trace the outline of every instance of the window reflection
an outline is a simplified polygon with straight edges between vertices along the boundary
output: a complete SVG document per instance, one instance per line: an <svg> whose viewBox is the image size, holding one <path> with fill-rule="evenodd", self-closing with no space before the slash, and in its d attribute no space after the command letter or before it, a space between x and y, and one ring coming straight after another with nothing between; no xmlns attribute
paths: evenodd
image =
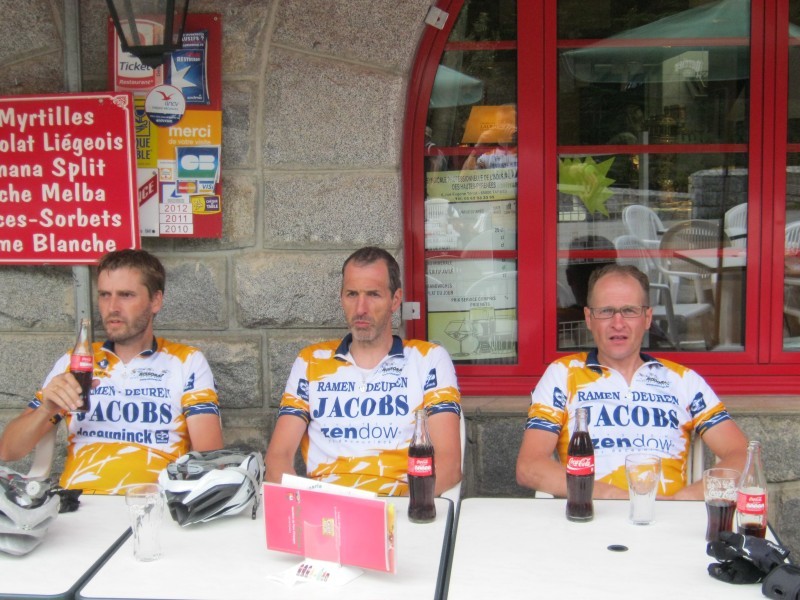
<svg viewBox="0 0 800 600"><path fill-rule="evenodd" d="M800 25L800 0L789 0L789 68L787 140L790 151L787 155L786 190L785 206L786 210L783 316L783 348L789 351L800 351L800 238L800 192L800 153L797 144L800 144Z"/></svg>
<svg viewBox="0 0 800 600"><path fill-rule="evenodd" d="M785 229L784 278L783 321L784 349L792 351L800 351L800 195L793 193L800 189L800 155L791 153L788 157L790 164L787 168L786 224Z"/></svg>
<svg viewBox="0 0 800 600"><path fill-rule="evenodd" d="M428 112L425 142L425 251L438 255L426 260L426 282L428 338L446 347L456 363L500 364L517 362L517 190L516 3L508 0L466 0L448 41L457 43L457 49L445 51L437 71Z"/></svg>
<svg viewBox="0 0 800 600"><path fill-rule="evenodd" d="M507 260L458 258L453 260L447 259L434 259L426 261L426 274L428 309L428 339L445 346L455 362L484 364L515 363L517 358L517 281L516 260Z"/></svg>
<svg viewBox="0 0 800 600"><path fill-rule="evenodd" d="M739 350L743 349L745 280L747 239L747 170L735 168L700 169L687 177L686 192L621 189L603 173L610 172L607 158L604 163L563 157L580 175L559 175L561 202L558 227L559 245L559 349L592 346L580 336L582 314L576 310L585 304L585 295L576 291L576 273L586 271L586 279L595 266L611 260L636 266L648 275L653 285L650 302L654 307L654 326L649 335L649 347L686 351ZM574 182L589 177L602 183L591 195ZM676 155L676 164L695 164L703 155ZM700 161L715 161L714 155Z"/></svg>
<svg viewBox="0 0 800 600"><path fill-rule="evenodd" d="M636 265L650 276L654 323L646 341L649 347L685 351L742 350L747 239L750 6L748 0L720 0L698 4L686 1L642 3L625 1L590 6L571 0L558 2L558 145L587 151L559 156L558 200L559 278L565 283L571 260L598 262L608 256L606 239L612 243L612 260ZM594 240L593 247L575 252L575 240ZM559 344L564 348L574 340L559 334ZM720 152L719 144L731 145Z"/></svg>

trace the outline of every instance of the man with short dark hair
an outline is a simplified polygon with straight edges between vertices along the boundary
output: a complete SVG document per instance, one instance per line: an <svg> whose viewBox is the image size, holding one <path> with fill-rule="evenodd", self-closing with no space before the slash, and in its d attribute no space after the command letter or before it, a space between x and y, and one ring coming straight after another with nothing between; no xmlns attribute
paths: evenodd
<svg viewBox="0 0 800 600"><path fill-rule="evenodd" d="M280 482L283 473L293 473L296 450L301 447L309 477L387 495L405 495L408 447L414 429L414 410L426 409L434 453L437 495L455 485L461 478L460 395L452 362L444 347L426 341L402 339L392 334L392 314L401 306L402 294L399 266L393 256L381 248L365 247L353 253L344 263L342 270L341 303L350 332L343 340L332 340L305 347L295 361L283 395L278 419L266 453L267 481Z"/></svg>
<svg viewBox="0 0 800 600"><path fill-rule="evenodd" d="M65 419L69 431L67 454L61 485L66 488L79 488L88 493L116 494L132 483L155 482L162 468L189 450L202 451L220 449L223 443L217 393L210 367L201 352L195 348L153 336L153 322L163 303L165 272L160 260L143 250L122 250L109 253L100 259L97 269L98 306L107 338L106 343L94 342L93 388L88 413L71 412L81 405L80 386L69 370L69 353L61 357L45 380L45 384L22 414L8 424L0 438L0 460L18 460L28 454L43 436Z"/></svg>
<svg viewBox="0 0 800 600"><path fill-rule="evenodd" d="M687 460L692 434L701 435L704 442L719 459L718 466L742 470L745 461L747 440L710 387L696 372L671 361L655 358L641 352L643 339L652 322L652 308L648 306L649 282L646 275L634 267L613 263L593 272L589 280L588 305L584 309L585 322L594 339L597 349L560 358L550 365L533 392L525 433L517 462L517 480L521 485L560 496L566 496L566 450L574 427L576 408L589 408L589 432L593 440L595 456L595 477L594 496L598 498L628 498L624 468L625 456L630 453L643 452L655 453L663 459L659 495L676 499L703 499L702 482L687 483ZM552 458L557 450L560 462Z"/></svg>

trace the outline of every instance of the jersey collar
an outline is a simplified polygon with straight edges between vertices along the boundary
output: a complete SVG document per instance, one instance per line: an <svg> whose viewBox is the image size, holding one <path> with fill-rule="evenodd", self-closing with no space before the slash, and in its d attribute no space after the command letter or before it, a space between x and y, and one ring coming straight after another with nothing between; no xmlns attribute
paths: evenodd
<svg viewBox="0 0 800 600"><path fill-rule="evenodd" d="M338 360L347 360L350 351L350 347L353 340L352 334L348 333L342 340L336 350L335 355ZM392 345L388 354L386 355L389 357L403 357L404 353L402 340L399 336L393 335Z"/></svg>
<svg viewBox="0 0 800 600"><path fill-rule="evenodd" d="M147 357L152 355L158 351L158 340L154 335L153 339L152 344L150 349L147 349L141 352L138 356ZM102 349L115 354L115 346L114 342L110 340L106 340L103 344Z"/></svg>
<svg viewBox="0 0 800 600"><path fill-rule="evenodd" d="M587 367L599 373L602 372L602 368L607 368L598 361L598 349L594 348L587 354L586 365ZM650 355L640 351L640 357L644 364L653 363L661 364L658 359Z"/></svg>

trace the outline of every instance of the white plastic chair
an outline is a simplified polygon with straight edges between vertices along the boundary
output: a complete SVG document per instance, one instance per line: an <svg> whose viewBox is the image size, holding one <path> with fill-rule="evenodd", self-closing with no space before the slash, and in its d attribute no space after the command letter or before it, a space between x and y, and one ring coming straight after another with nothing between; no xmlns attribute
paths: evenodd
<svg viewBox="0 0 800 600"><path fill-rule="evenodd" d="M788 223L785 228L785 256L800 255L800 221ZM793 277L789 276L784 278L784 314L793 317L800 318L800 306L795 301L791 301L790 295L791 288L795 287L800 287L800 277Z"/></svg>
<svg viewBox="0 0 800 600"><path fill-rule="evenodd" d="M786 223L785 230L785 250L800 251L800 221Z"/></svg>
<svg viewBox="0 0 800 600"><path fill-rule="evenodd" d="M746 247L747 235L747 223L748 205L746 202L737 205L727 210L724 217L724 228L730 240L732 246L742 248Z"/></svg>
<svg viewBox="0 0 800 600"><path fill-rule="evenodd" d="M682 346L691 341L682 339L678 336L678 319L686 320L702 317L711 313L713 308L711 304L702 302L688 303L678 303L674 295L676 291L671 284L664 283L669 279L655 268L656 263L649 252L637 237L630 235L623 235L615 239L615 247L619 254L617 258L617 263L636 266L639 270L648 275L650 282L651 297L649 301L653 310L653 318L660 322L666 321L666 334L669 341L676 350L680 350ZM697 340L707 345L708 340Z"/></svg>
<svg viewBox="0 0 800 600"><path fill-rule="evenodd" d="M731 245L727 235L717 222L697 219L678 222L668 229L662 237L660 246L661 256L657 266L665 276L670 278L675 277L685 279L693 283L697 302L703 302L706 290L711 288L713 270L685 260L674 254L676 250L710 249L715 251Z"/></svg>
<svg viewBox="0 0 800 600"><path fill-rule="evenodd" d="M645 247L652 249L658 249L660 244L660 236L665 230L663 223L656 213L648 207L641 205L636 204L625 207L622 217L624 223L630 234L640 239Z"/></svg>
<svg viewBox="0 0 800 600"><path fill-rule="evenodd" d="M690 443L689 454L687 461L687 483L690 484L702 480L703 472L705 468L704 453L704 445L701 436L694 434Z"/></svg>
<svg viewBox="0 0 800 600"><path fill-rule="evenodd" d="M54 457L55 449L56 435L58 426L51 428L40 440L35 447L33 461L27 474L28 478L43 479L47 478L50 474Z"/></svg>
<svg viewBox="0 0 800 600"><path fill-rule="evenodd" d="M573 293L566 284L561 281L557 281L557 306L561 308L565 308L574 304L575 300Z"/></svg>
<svg viewBox="0 0 800 600"><path fill-rule="evenodd" d="M462 410L460 417L460 430L461 452L461 467L462 479L452 487L441 494L441 497L449 499L454 503L454 517L457 516L460 505L461 488L464 476L465 453L466 447L466 433L465 418Z"/></svg>

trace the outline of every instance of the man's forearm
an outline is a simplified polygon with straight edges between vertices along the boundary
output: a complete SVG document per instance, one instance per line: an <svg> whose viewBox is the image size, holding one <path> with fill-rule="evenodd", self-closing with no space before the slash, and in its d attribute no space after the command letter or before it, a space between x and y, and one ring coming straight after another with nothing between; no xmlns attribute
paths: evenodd
<svg viewBox="0 0 800 600"><path fill-rule="evenodd" d="M7 461L12 461L21 459L31 452L39 441L50 428L55 427L51 420L54 414L41 407L37 410L29 409L8 423L0 439L0 460Z"/></svg>
<svg viewBox="0 0 800 600"><path fill-rule="evenodd" d="M460 467L460 460L458 464L451 464L446 466L441 464L439 460L435 459L436 463L436 473L435 496L439 496L444 492L450 489L458 483L462 479L462 475Z"/></svg>
<svg viewBox="0 0 800 600"><path fill-rule="evenodd" d="M273 483L280 483L284 473L295 475L296 473L294 466L296 451L294 444L276 443L274 438L268 447L265 457L265 481Z"/></svg>
<svg viewBox="0 0 800 600"><path fill-rule="evenodd" d="M566 497L566 472L563 466L550 457L524 460L518 460L516 472L518 482L521 486L548 493L558 497Z"/></svg>
<svg viewBox="0 0 800 600"><path fill-rule="evenodd" d="M283 474L296 474L292 460L281 459L268 453L265 459L266 467L265 480L272 483L280 483L282 478Z"/></svg>

